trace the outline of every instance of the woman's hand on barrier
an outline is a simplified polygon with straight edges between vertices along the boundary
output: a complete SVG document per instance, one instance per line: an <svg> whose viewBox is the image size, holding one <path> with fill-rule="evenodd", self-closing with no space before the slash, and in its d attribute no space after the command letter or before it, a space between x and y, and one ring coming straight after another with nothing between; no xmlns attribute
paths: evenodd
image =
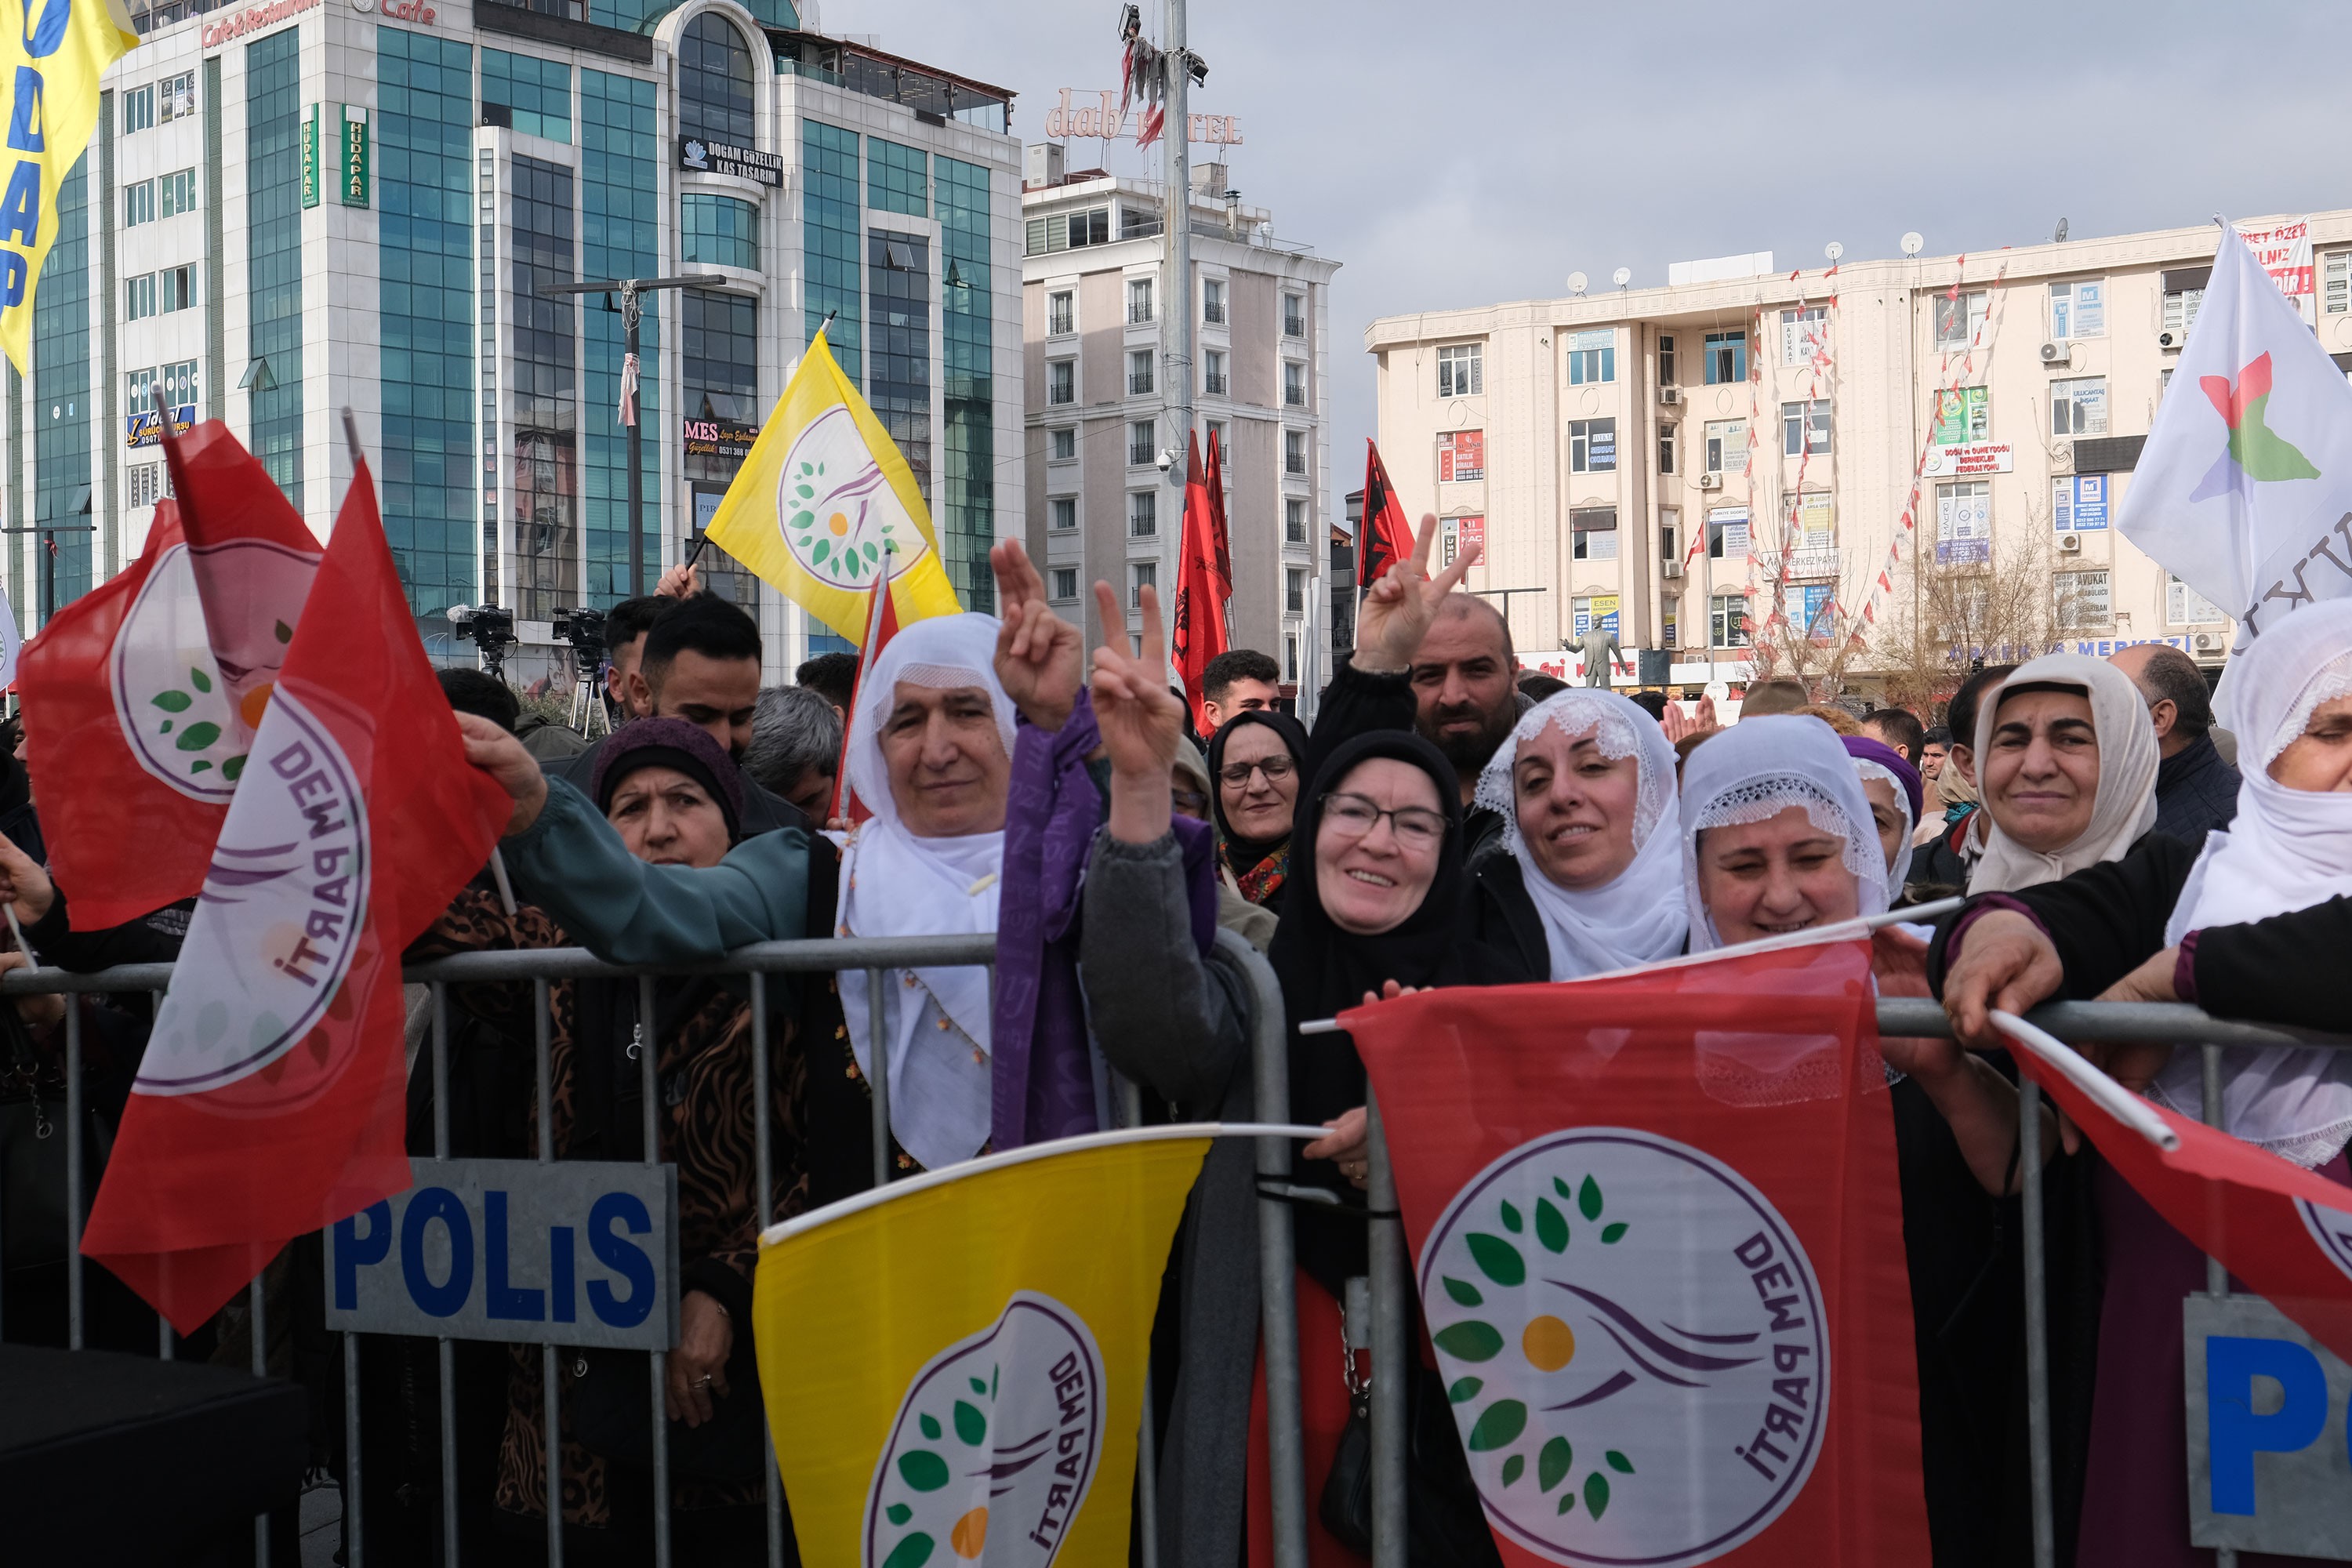
<svg viewBox="0 0 2352 1568"><path fill-rule="evenodd" d="M36 923L47 914L55 900L55 888L45 868L7 838L0 835L0 900L11 904L20 921L27 926Z"/></svg>
<svg viewBox="0 0 2352 1568"><path fill-rule="evenodd" d="M1108 826L1114 839L1129 844L1152 844L1169 832L1172 817L1171 771L1185 717L1184 705L1168 687L1166 647L1156 587L1147 584L1140 590L1140 650L1128 654L1124 611L1108 583L1097 582L1095 589L1105 640L1093 653L1092 701L1112 773Z"/></svg>
<svg viewBox="0 0 2352 1568"><path fill-rule="evenodd" d="M19 1019L37 1038L45 1037L63 1021L67 999L63 994L52 993L16 996L13 1002ZM17 969L29 969L35 966L27 953L13 949L0 952L0 976Z"/></svg>
<svg viewBox="0 0 2352 1568"><path fill-rule="evenodd" d="M721 1305L705 1290L688 1290L680 1303L680 1343L667 1358L665 1402L667 1417L695 1427L714 1418L714 1397L725 1397L731 1392L725 1373L733 1342L732 1320Z"/></svg>
<svg viewBox="0 0 2352 1568"><path fill-rule="evenodd" d="M1461 582L1482 553L1476 542L1464 545L1452 563L1433 580L1428 567L1439 523L1434 514L1424 514L1410 557L1394 563L1366 593L1358 616L1354 666L1369 673L1402 673L1408 670L1435 616L1437 606Z"/></svg>
<svg viewBox="0 0 2352 1568"><path fill-rule="evenodd" d="M1943 989L1943 1004L1960 1043L1973 1049L2006 1049L2007 1040L1991 1023L1990 1013L1997 1009L2021 1016L2056 992L2063 978L2063 969L2050 937L2033 919L2011 910L1995 910L1979 918L1964 934L1958 957L1950 960Z"/></svg>
<svg viewBox="0 0 2352 1568"><path fill-rule="evenodd" d="M2171 1059L2173 1046L2136 1042L2084 1043L2075 1046L2079 1053L2135 1094L2144 1092ZM2158 952L2102 992L2096 1000L2103 1002L2178 1003L2180 999L2174 984L2180 953L2177 945Z"/></svg>
<svg viewBox="0 0 2352 1568"><path fill-rule="evenodd" d="M1034 727L1055 733L1069 719L1083 679L1080 629L1055 615L1047 604L1043 578L1018 540L995 543L990 552L1002 620L994 658L994 671L1013 704Z"/></svg>
<svg viewBox="0 0 2352 1568"><path fill-rule="evenodd" d="M501 836L512 837L529 829L544 807L547 796L547 784L538 763L513 735L493 721L477 715L461 713L456 715L463 738L467 762L486 772L506 791L515 804Z"/></svg>
<svg viewBox="0 0 2352 1568"><path fill-rule="evenodd" d="M1334 1160L1341 1174L1360 1191L1367 1185L1369 1167L1368 1115L1365 1108L1358 1107L1346 1111L1339 1118L1321 1124L1328 1130L1328 1136L1306 1146L1301 1152L1306 1158Z"/></svg>

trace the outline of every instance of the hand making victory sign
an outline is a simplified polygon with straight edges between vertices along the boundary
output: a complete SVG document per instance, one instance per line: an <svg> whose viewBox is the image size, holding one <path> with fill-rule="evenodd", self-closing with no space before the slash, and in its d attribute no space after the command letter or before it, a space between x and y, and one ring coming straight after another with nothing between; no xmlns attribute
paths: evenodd
<svg viewBox="0 0 2352 1568"><path fill-rule="evenodd" d="M1454 562L1433 581L1428 566L1439 523L1435 514L1423 514L1411 556L1395 563L1366 593L1359 612L1356 651L1352 657L1357 668L1369 672L1400 673L1407 670L1434 619L1438 604L1461 583L1481 555L1481 546L1474 542L1464 546Z"/></svg>
<svg viewBox="0 0 2352 1568"><path fill-rule="evenodd" d="M1105 640L1093 653L1092 702L1113 773L1108 827L1113 837L1126 843L1152 843L1170 832L1171 768L1182 731L1185 706L1168 688L1166 645L1156 587L1147 584L1140 589L1140 653L1128 654L1124 615L1113 588L1099 581L1094 585Z"/></svg>
<svg viewBox="0 0 2352 1568"><path fill-rule="evenodd" d="M1047 604L1043 579L1019 541L999 542L991 551L991 564L996 579L1002 624L993 661L995 672L1008 697L1029 721L1042 730L1057 732L1072 712L1083 679L1080 629L1055 616Z"/></svg>

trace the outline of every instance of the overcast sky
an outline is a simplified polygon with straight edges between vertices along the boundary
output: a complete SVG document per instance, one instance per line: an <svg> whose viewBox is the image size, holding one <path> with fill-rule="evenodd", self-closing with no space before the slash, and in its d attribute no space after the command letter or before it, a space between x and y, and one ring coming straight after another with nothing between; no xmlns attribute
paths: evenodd
<svg viewBox="0 0 2352 1568"><path fill-rule="evenodd" d="M1237 116L1247 143L1226 158L1245 202L1273 210L1276 234L1343 263L1331 290L1334 507L1356 484L1376 411L1362 329L1381 315L1565 293L1565 276L1580 268L1600 287L1622 264L1639 286L1663 283L1667 262L1769 248L1780 268L1822 267L1822 246L1838 239L1851 260L1895 256L1905 229L1922 231L1930 255L2046 241L2062 216L2074 238L2195 224L2219 210L2234 217L2350 205L2340 1L1988 0L1958 7L1824 0L1801 7L1688 0L1608 5L1493 0L1408 5L1394 0L1191 0L1191 44L1211 68L1192 110ZM1060 89L1117 87L1116 0L816 0L809 22L831 33L877 34L880 47L1017 89L1013 131L1035 142ZM1159 149L1139 157L1130 142L1111 151L1114 172L1157 174ZM1160 0L1144 0L1148 34L1160 37ZM1097 142L1073 145L1073 165L1093 163Z"/></svg>

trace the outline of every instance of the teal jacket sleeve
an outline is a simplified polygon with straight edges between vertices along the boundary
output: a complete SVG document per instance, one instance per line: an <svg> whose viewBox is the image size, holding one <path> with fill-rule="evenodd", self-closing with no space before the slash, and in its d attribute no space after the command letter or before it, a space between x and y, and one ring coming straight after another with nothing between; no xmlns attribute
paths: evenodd
<svg viewBox="0 0 2352 1568"><path fill-rule="evenodd" d="M803 937L807 900L808 843L804 833L789 827L760 835L738 844L718 867L649 866L628 852L619 836L574 787L561 779L549 778L547 805L529 830L502 841L501 849L518 896L548 910L568 934L610 963L652 965L705 961L748 943Z"/></svg>

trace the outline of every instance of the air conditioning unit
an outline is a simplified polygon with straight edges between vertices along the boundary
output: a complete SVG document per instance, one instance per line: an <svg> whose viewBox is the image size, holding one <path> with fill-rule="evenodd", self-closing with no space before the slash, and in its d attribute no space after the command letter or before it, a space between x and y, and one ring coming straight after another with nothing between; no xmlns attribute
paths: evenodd
<svg viewBox="0 0 2352 1568"><path fill-rule="evenodd" d="M2168 329L2158 332L2158 339L2159 349L2168 352L2177 352L2186 344L2187 329Z"/></svg>
<svg viewBox="0 0 2352 1568"><path fill-rule="evenodd" d="M1658 401L1662 405L1675 406L1681 405L1681 388L1674 385L1664 385L1658 388Z"/></svg>
<svg viewBox="0 0 2352 1568"><path fill-rule="evenodd" d="M1683 574L1683 563L1679 560L1668 560L1662 563L1661 572L1664 579L1674 580L1681 578Z"/></svg>
<svg viewBox="0 0 2352 1568"><path fill-rule="evenodd" d="M1710 471L1700 475L1697 483L1700 490L1720 490L1723 486L1722 473Z"/></svg>
<svg viewBox="0 0 2352 1568"><path fill-rule="evenodd" d="M2078 554L2082 552L2083 542L2080 535L2073 532L2058 534L2056 547L2060 554Z"/></svg>
<svg viewBox="0 0 2352 1568"><path fill-rule="evenodd" d="M2063 365L2069 363L2071 359L2071 343L2059 341L2044 342L2040 350L2041 362L2046 365Z"/></svg>
<svg viewBox="0 0 2352 1568"><path fill-rule="evenodd" d="M2193 647L2198 654L2219 654L2224 652L2226 640L2222 634L2211 633L2197 633L2193 638Z"/></svg>

